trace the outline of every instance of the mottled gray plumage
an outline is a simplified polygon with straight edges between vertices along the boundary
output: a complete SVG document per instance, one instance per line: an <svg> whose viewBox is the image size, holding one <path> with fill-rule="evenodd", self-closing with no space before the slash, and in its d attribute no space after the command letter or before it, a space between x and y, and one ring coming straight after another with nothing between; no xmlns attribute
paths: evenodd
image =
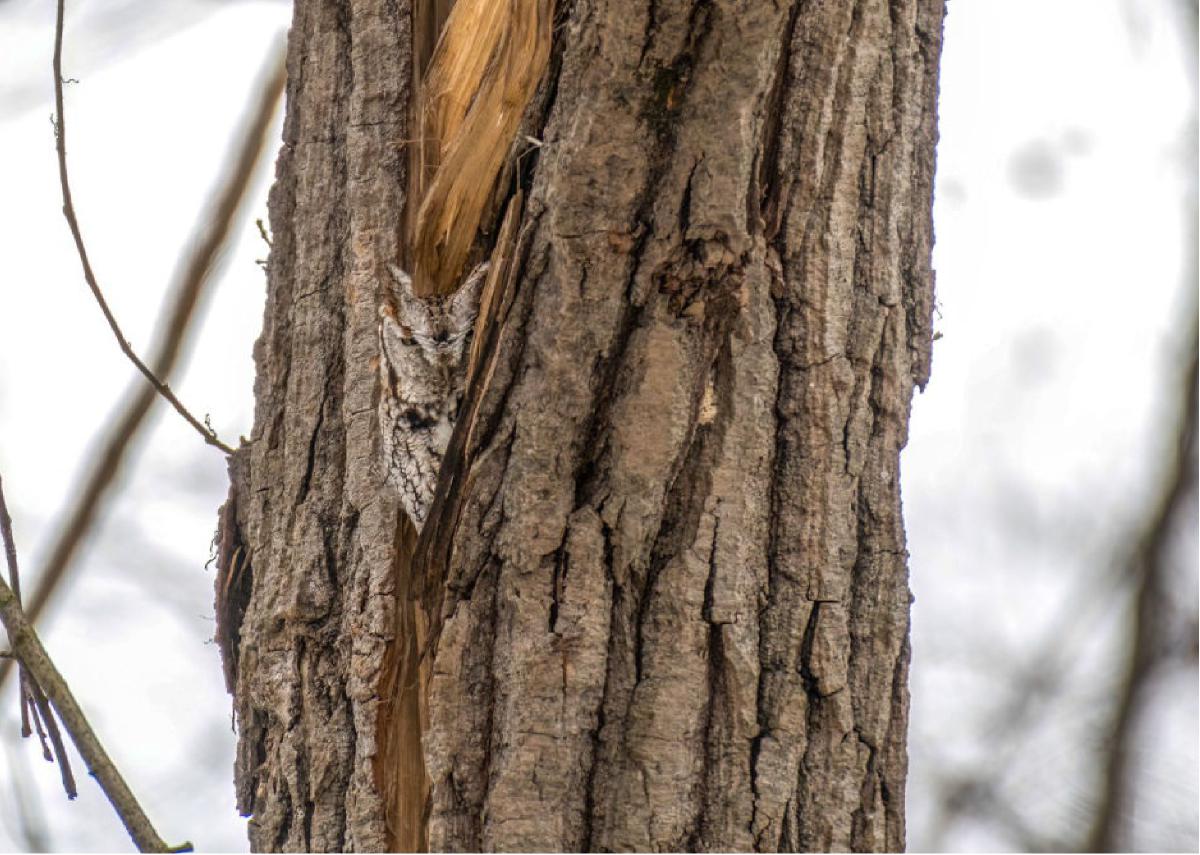
<svg viewBox="0 0 1200 855"><path fill-rule="evenodd" d="M394 306L385 303L380 309L379 340L382 392L378 410L382 439L383 463L387 482L397 487L403 506L418 530L422 527L431 505L442 460L457 418L465 386L469 347L487 269L486 262L476 267L457 291L444 297L422 298L413 295L411 278L399 267L388 265L396 284Z"/></svg>

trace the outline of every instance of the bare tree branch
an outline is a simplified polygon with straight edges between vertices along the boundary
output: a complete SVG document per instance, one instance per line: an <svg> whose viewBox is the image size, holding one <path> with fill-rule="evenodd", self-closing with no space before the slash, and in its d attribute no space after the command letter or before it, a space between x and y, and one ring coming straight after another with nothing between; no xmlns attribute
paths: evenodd
<svg viewBox="0 0 1200 855"><path fill-rule="evenodd" d="M139 849L144 852L191 851L191 843L186 843L181 847L168 847L159 836L95 734L65 681L51 660L22 609L13 589L0 576L0 619L8 635L12 653L33 678L37 707L55 743L69 795L73 795L73 781L68 782L69 771L60 761L64 754L49 705L57 712L75 745ZM7 514L0 514L0 534L3 538L7 555L15 557L15 548ZM4 508L3 489L0 483L0 508Z"/></svg>
<svg viewBox="0 0 1200 855"><path fill-rule="evenodd" d="M1193 296L1185 303L1189 318L1181 350L1188 360L1176 397L1179 407L1175 446L1171 449L1162 494L1150 514L1128 563L1128 572L1135 587L1132 623L1129 634L1132 644L1127 674L1118 696L1109 749L1102 772L1102 786L1093 826L1085 846L1086 851L1112 852L1129 845L1121 840L1134 782L1131 776L1137 715L1145 699L1150 680L1163 658L1182 651L1170 643L1161 613L1169 598L1169 557L1172 523L1186 513L1187 500L1197 492L1197 411L1200 392L1200 342L1194 286L1200 261L1195 241L1186 242L1185 291ZM1197 0L1179 0L1187 75L1195 96L1198 8ZM1185 220L1189 234L1195 235L1200 219L1196 193L1196 160L1188 160L1189 195ZM1196 150L1197 118L1194 101L1187 134L1187 147ZM1194 632L1189 639L1189 646L1195 644Z"/></svg>
<svg viewBox="0 0 1200 855"><path fill-rule="evenodd" d="M1102 777L1102 789L1093 828L1083 851L1111 852L1124 850L1129 844L1121 839L1132 791L1131 769L1134 750L1135 725L1152 677L1169 646L1163 643L1164 623L1162 612L1168 598L1172 525L1185 510L1189 498L1196 490L1198 371L1197 331L1193 309L1189 347L1189 366L1183 373L1183 384L1177 399L1180 403L1177 439L1161 496L1154 508L1127 565L1135 586L1130 639L1132 643L1126 677L1119 691L1109 748Z"/></svg>
<svg viewBox="0 0 1200 855"><path fill-rule="evenodd" d="M206 442L229 454L234 450L222 442L211 428L197 420L163 381L138 357L125 337L109 307L92 270L72 201L66 161L66 133L63 91L62 52L64 10L65 0L58 0L53 61L55 104L55 132L60 182L63 201L63 212L73 237L86 281L122 351L158 393L168 400L177 412L202 435Z"/></svg>
<svg viewBox="0 0 1200 855"><path fill-rule="evenodd" d="M77 788L66 751L56 722L49 708L47 699L36 679L23 664L19 664L19 699L21 722L20 731L23 739L31 735L30 721L37 733L45 760L57 761L65 791L69 799L77 797ZM0 538L3 542L9 579L17 606L21 603L19 567L10 517L0 484Z"/></svg>
<svg viewBox="0 0 1200 855"><path fill-rule="evenodd" d="M188 328L212 268L228 238L256 167L266 147L268 132L282 92L285 74L282 43L273 45L267 63L266 83L256 92L227 172L220 180L211 203L205 207L189 241L192 251L180 268L178 282L159 328L161 332L152 361L155 375L167 377L177 361ZM36 623L54 591L66 574L78 546L94 526L100 508L156 398L156 390L140 382L127 395L127 404L112 418L95 457L96 463L81 485L70 494L77 497L65 520L32 596L24 601L28 618ZM0 660L0 686L5 681L12 663Z"/></svg>
<svg viewBox="0 0 1200 855"><path fill-rule="evenodd" d="M21 591L19 569L14 541L11 535L11 518L0 491L0 531L5 531L4 547L10 582L18 603L21 602ZM46 758L50 759L44 736L37 720L37 712L29 707L32 695L26 671L22 668L19 675L20 683L18 692L21 724L20 731L24 739L32 734L31 721L38 726L38 732Z"/></svg>
<svg viewBox="0 0 1200 855"><path fill-rule="evenodd" d="M68 798L72 800L78 796L78 790L58 724L50 706L49 699L33 675L29 675L28 688L32 695L32 701L37 714L44 723L51 746L54 759L59 769L63 786Z"/></svg>

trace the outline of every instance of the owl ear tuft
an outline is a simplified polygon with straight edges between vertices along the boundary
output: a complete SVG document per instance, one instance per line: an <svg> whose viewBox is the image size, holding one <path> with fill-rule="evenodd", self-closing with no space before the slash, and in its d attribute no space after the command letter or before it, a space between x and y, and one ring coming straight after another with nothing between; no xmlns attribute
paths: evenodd
<svg viewBox="0 0 1200 855"><path fill-rule="evenodd" d="M486 260L474 268L462 285L453 295L451 307L453 314L457 317L468 317L472 320L478 312L481 290L487 279L489 264Z"/></svg>
<svg viewBox="0 0 1200 855"><path fill-rule="evenodd" d="M404 295L408 297L413 297L412 286L412 279L404 270L397 265L389 262L387 266L394 280L400 287Z"/></svg>
<svg viewBox="0 0 1200 855"><path fill-rule="evenodd" d="M416 331L428 331L431 323L432 315L430 303L414 295L412 288L412 279L405 271L395 264L387 264L392 276L399 287L396 304L396 320L399 325Z"/></svg>

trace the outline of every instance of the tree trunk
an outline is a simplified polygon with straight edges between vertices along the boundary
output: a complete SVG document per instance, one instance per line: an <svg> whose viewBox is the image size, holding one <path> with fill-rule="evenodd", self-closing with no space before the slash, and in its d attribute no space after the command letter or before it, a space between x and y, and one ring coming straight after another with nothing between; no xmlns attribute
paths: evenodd
<svg viewBox="0 0 1200 855"><path fill-rule="evenodd" d="M894 850L904 847L909 596L898 474L913 387L928 380L933 302L931 200L943 0L766 4L725 0L560 0L550 69L522 128L542 143L520 157L503 296L482 335L484 349L427 524L416 542L379 468L375 327L383 261L399 257L413 45L408 2L298 0L290 41L287 121L270 207L273 235L253 437L233 460L218 603L240 734L236 778L255 849L587 849Z"/></svg>

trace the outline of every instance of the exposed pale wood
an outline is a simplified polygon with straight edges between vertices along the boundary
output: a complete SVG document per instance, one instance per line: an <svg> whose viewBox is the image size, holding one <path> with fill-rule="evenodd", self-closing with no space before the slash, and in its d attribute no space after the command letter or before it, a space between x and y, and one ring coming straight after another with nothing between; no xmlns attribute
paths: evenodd
<svg viewBox="0 0 1200 855"><path fill-rule="evenodd" d="M375 465L373 327L377 258L396 257L405 161L396 146L408 106L408 35L387 4L299 2L292 40L286 142L271 203L274 239L264 336L258 347L258 417L237 508L255 575L238 680L241 805L255 809L251 838L257 849L377 849L388 842L381 789L390 793L420 765L412 757L377 763L380 738L411 746L419 723L429 788L425 841L432 850L901 849L904 844L909 596L898 474L912 391L928 379L933 297L931 203L942 0L770 4L727 0L581 0L561 6L548 77L523 125L543 143L514 174L527 190L490 327L482 331L468 419L454 436L435 506L416 550L413 574L394 581L396 502L382 491ZM393 697L383 650L400 626L389 668L412 656L423 610L434 622L423 698ZM381 703L408 710L400 738L377 736ZM413 802L390 799L394 834L411 835Z"/></svg>
<svg viewBox="0 0 1200 855"><path fill-rule="evenodd" d="M453 5L427 69L418 87L414 145L420 155L410 178L410 216L416 210L408 248L412 254L413 293L421 296L450 293L461 284L479 229L492 206L513 139L526 108L545 73L551 47L554 0L458 0Z"/></svg>
<svg viewBox="0 0 1200 855"><path fill-rule="evenodd" d="M393 643L389 646L384 659L383 678L379 691L381 706L378 724L379 749L375 759L375 779L381 790L388 829L387 850L401 852L426 851L425 815L429 786L424 764L421 738L427 727L426 691L429 658L421 656L426 646L425 612L420 608L411 586L410 558L416 541L413 527L406 522L398 529L396 574L397 582L396 626Z"/></svg>

